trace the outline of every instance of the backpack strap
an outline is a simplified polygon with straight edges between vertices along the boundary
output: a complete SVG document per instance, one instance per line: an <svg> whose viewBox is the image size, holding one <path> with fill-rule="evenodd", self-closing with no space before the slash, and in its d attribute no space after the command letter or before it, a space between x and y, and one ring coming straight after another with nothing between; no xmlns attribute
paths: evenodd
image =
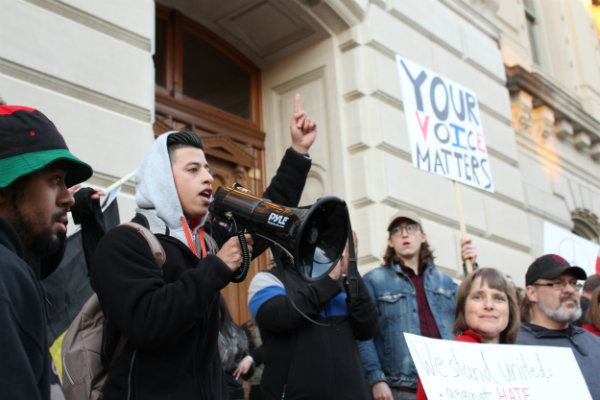
<svg viewBox="0 0 600 400"><path fill-rule="evenodd" d="M157 237L149 229L142 225L134 222L126 222L121 224L129 227L140 233L141 235L147 242L158 266L162 268L166 260L166 254ZM127 338L125 335L121 334L112 357L111 362L115 360L122 352L125 348L127 342Z"/></svg>
<svg viewBox="0 0 600 400"><path fill-rule="evenodd" d="M166 261L166 254L163 248L158 239L149 229L142 225L134 222L126 222L121 224L129 227L138 231L147 242L158 266L162 268L162 267Z"/></svg>

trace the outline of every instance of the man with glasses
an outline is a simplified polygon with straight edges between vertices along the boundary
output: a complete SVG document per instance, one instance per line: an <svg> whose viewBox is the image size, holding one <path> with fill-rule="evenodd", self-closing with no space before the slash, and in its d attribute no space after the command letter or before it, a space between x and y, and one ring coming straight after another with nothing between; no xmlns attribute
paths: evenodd
<svg viewBox="0 0 600 400"><path fill-rule="evenodd" d="M586 279L586 272L578 266L572 266L560 256L555 254L547 254L536 259L529 267L526 274L526 290L527 298L531 305L530 310L530 322L522 324L517 337L517 344L525 344L566 347L571 347L594 400L600 400L600 382L597 378L600 367L600 338L573 324L581 315L581 310L579 302L579 294L582 284L576 281Z"/></svg>
<svg viewBox="0 0 600 400"><path fill-rule="evenodd" d="M388 243L384 258L384 265L367 273L363 279L378 309L379 315L379 329L373 340L359 341L359 348L368 383L375 400L400 400L416 398L417 373L402 332L406 332L435 338L454 339L451 330L454 319L454 311L457 286L449 275L438 269L433 262L433 255L422 227L421 219L415 212L408 210L400 210L390 218L388 226ZM463 239L461 243L461 260L471 259L475 263L477 254L469 239Z"/></svg>

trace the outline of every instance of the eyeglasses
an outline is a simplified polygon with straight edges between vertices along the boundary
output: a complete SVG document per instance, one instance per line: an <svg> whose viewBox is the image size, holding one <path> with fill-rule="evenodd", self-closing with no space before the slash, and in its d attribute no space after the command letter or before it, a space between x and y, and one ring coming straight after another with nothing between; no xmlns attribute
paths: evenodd
<svg viewBox="0 0 600 400"><path fill-rule="evenodd" d="M555 290L560 291L564 290L566 287L568 285L572 287L577 290L580 290L583 286L584 285L574 280L568 282L564 281L560 281L548 283L534 283L531 285L536 286L550 287Z"/></svg>
<svg viewBox="0 0 600 400"><path fill-rule="evenodd" d="M404 226L396 226L390 230L390 234L393 235L397 233L400 233L405 230L408 234L413 234L419 231L419 225L417 224L408 224Z"/></svg>

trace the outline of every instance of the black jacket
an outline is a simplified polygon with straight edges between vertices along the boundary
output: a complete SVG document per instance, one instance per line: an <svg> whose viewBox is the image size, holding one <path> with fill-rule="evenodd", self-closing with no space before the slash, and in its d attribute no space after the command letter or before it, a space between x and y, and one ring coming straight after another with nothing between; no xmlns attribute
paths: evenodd
<svg viewBox="0 0 600 400"><path fill-rule="evenodd" d="M33 256L27 257L21 240L11 224L2 216L0 216L0 347L1 351L0 366L0 397L13 400L27 400L63 398L57 375L53 371L47 338L47 327L45 307L42 290L39 280L39 260L35 260ZM31 262L37 261L38 265L34 267L25 262L25 257Z"/></svg>
<svg viewBox="0 0 600 400"><path fill-rule="evenodd" d="M312 283L306 283L292 268L274 268L270 271L263 271L255 276L249 289L249 308L259 326L263 342L264 356L264 369L260 386L266 398L280 400L285 391L285 399L336 400L363 400L371 397L365 378L355 339L364 340L371 338L376 333L378 317L377 311L361 278L359 278L358 296L351 308L348 303L344 285L327 277ZM327 326L317 325L307 320L298 312L290 300L290 296L298 309L312 319Z"/></svg>
<svg viewBox="0 0 600 400"><path fill-rule="evenodd" d="M122 354L110 364L108 381L103 390L105 400L120 399L197 399L216 400L229 398L218 352L218 294L230 281L232 274L228 267L217 256L209 254L201 260L181 241L167 234L156 234L167 253L162 272L155 263L146 241L135 231L127 227L117 227L106 234L98 245L92 263L92 285L98 294L106 318L103 351L105 360L109 361L121 331L129 339ZM276 175L264 195L276 203L293 206L297 205L311 164L310 160L290 149L286 154ZM206 223L205 230L220 245L229 238L223 228ZM267 247L265 241L255 237L254 256ZM133 221L144 224L144 218L139 215Z"/></svg>

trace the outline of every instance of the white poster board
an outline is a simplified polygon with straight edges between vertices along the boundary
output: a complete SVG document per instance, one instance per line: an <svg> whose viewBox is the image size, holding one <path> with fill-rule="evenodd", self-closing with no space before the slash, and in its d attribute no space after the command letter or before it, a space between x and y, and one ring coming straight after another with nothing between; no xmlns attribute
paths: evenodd
<svg viewBox="0 0 600 400"><path fill-rule="evenodd" d="M405 116L410 140L413 165L418 168L460 182L492 192L493 186L477 97L474 92L454 82L402 57L397 54L396 59L401 83Z"/></svg>
<svg viewBox="0 0 600 400"><path fill-rule="evenodd" d="M544 221L544 254L554 253L559 255L569 262L569 264L578 266L585 270L588 276L597 273L597 268L600 246L593 242L585 239L549 222Z"/></svg>
<svg viewBox="0 0 600 400"><path fill-rule="evenodd" d="M571 349L563 347L516 345L479 344L433 339L404 333L413 360L429 400L463 399L474 400L534 400L567 399L591 400L592 398Z"/></svg>

